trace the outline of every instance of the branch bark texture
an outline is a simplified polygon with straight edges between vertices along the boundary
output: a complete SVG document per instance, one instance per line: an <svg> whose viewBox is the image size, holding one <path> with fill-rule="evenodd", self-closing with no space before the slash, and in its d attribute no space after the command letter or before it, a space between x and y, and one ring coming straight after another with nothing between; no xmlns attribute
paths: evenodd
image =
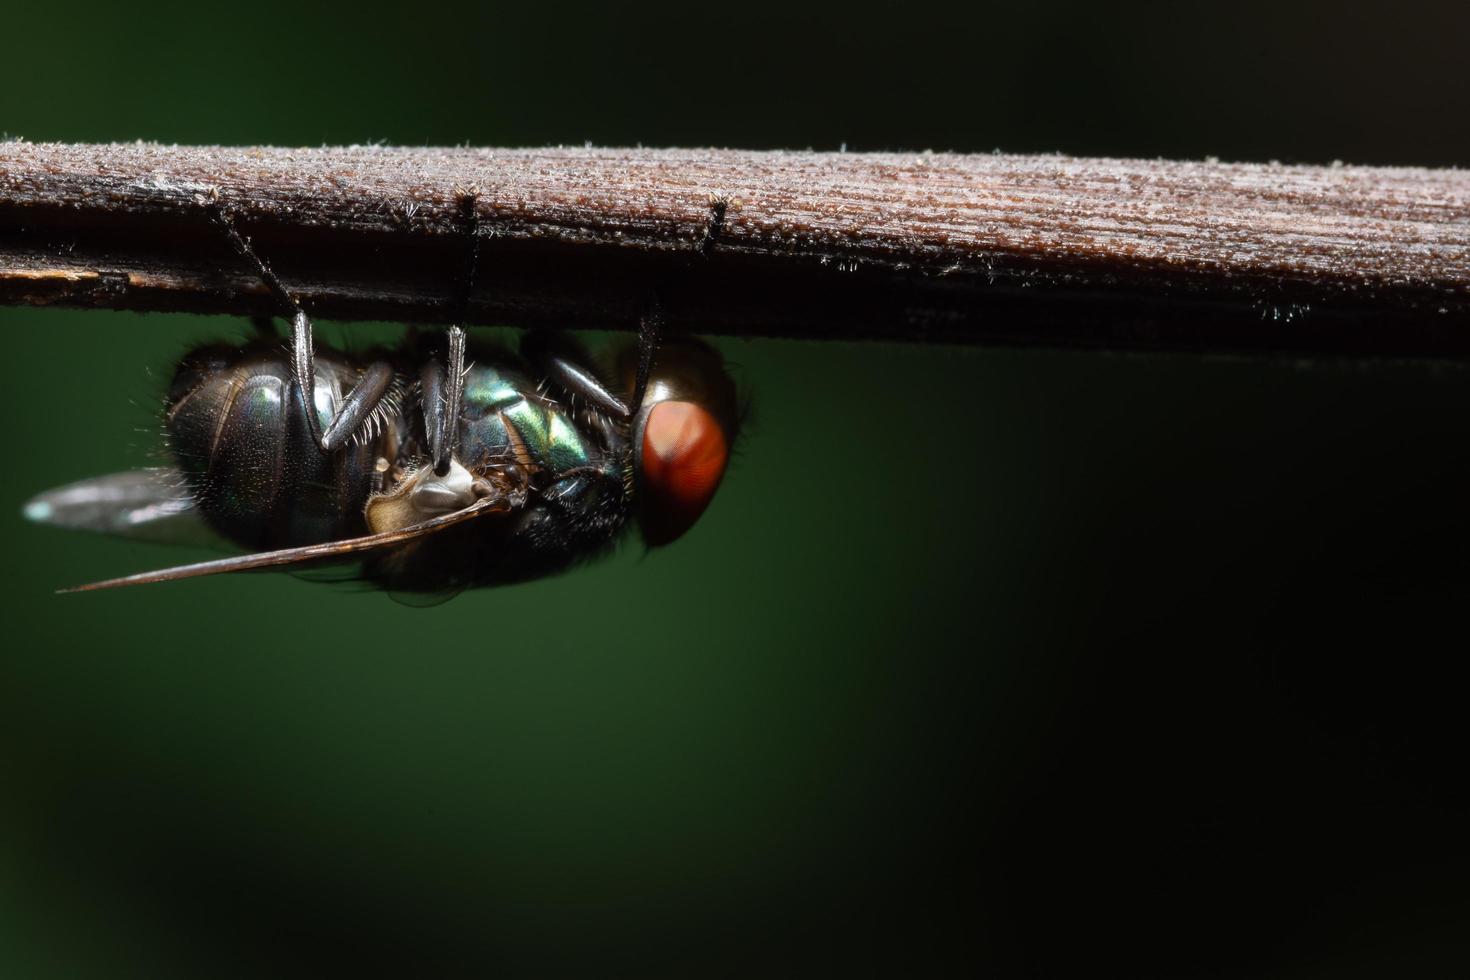
<svg viewBox="0 0 1470 980"><path fill-rule="evenodd" d="M468 195L478 218L479 256L469 322L618 328L631 326L657 293L673 326L702 333L1193 349L1461 355L1470 353L1470 171L1200 163L1002 155L866 154L620 149L233 148L0 143L0 302L250 314L283 312L209 216L223 207L314 317L442 323L459 315Z"/></svg>

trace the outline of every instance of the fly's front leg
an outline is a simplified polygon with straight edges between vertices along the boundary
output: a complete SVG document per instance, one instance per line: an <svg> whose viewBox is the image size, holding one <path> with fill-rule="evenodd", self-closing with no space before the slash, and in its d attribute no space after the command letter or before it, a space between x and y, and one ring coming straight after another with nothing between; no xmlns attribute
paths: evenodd
<svg viewBox="0 0 1470 980"><path fill-rule="evenodd" d="M664 326L663 310L656 290L639 322L635 384L629 415L636 415L641 408L647 392L651 368L659 346ZM709 198L709 211L704 234L696 249L699 256L707 260L713 252L724 231L730 199L720 194L711 194Z"/></svg>
<svg viewBox="0 0 1470 980"><path fill-rule="evenodd" d="M525 335L521 343L521 354L537 368L538 372L567 394L585 401L589 406L618 420L626 420L633 415L627 404L610 390L587 366L590 360L582 346L567 334L539 331Z"/></svg>
<svg viewBox="0 0 1470 980"><path fill-rule="evenodd" d="M631 405L630 414L636 414L641 407L646 394L653 360L657 350L663 326L663 317L661 304L655 294L647 310L640 320L638 339L638 357L634 391Z"/></svg>
<svg viewBox="0 0 1470 980"><path fill-rule="evenodd" d="M343 447L358 432L391 387L393 372L388 362L378 361L369 366L337 408L324 432L316 410L315 391L315 367L312 322L295 297L288 292L274 272L255 251L250 241L240 234L232 218L223 208L216 204L213 208L214 217L238 254L252 263L270 291L292 315L292 368L306 423L313 442L323 454L329 454Z"/></svg>
<svg viewBox="0 0 1470 980"><path fill-rule="evenodd" d="M585 367L589 359L577 343L564 335L540 333L528 335L522 344L522 354L536 365L545 376L568 394L581 398L597 410L615 419L625 421L635 416L646 394L652 363L657 350L662 329L662 312L656 296L640 321L638 337L635 383L632 402L626 402L615 394L593 373Z"/></svg>
<svg viewBox="0 0 1470 980"><path fill-rule="evenodd" d="M642 406L647 390L652 364L658 349L664 325L663 308L656 291L639 321L637 360L634 391L630 406L630 415L636 415ZM725 227L729 201L725 196L712 194L709 200L709 214L704 235L697 247L698 254L706 260L711 255Z"/></svg>

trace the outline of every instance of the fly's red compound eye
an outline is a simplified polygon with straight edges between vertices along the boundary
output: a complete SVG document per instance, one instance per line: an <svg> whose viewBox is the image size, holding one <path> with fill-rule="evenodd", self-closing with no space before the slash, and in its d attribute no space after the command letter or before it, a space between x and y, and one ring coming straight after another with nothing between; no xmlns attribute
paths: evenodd
<svg viewBox="0 0 1470 980"><path fill-rule="evenodd" d="M698 518L711 500L721 480L729 455L728 443L722 426L708 410L692 401L662 401L652 408L645 423L641 451L644 537L650 545L665 544L681 536Z"/></svg>

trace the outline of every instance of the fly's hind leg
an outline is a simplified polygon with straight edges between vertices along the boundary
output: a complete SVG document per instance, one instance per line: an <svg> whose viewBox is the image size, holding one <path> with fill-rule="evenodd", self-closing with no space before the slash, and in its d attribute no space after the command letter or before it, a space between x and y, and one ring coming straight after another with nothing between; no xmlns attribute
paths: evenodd
<svg viewBox="0 0 1470 980"><path fill-rule="evenodd" d="M292 370L309 433L320 451L327 454L342 448L361 428L390 388L393 380L392 366L380 360L370 364L337 408L324 432L315 407L315 366L312 323L301 305L285 288L272 269L255 251L249 240L240 234L232 218L224 208L216 204L213 208L213 218L221 226L235 251L252 264L273 295L292 316Z"/></svg>

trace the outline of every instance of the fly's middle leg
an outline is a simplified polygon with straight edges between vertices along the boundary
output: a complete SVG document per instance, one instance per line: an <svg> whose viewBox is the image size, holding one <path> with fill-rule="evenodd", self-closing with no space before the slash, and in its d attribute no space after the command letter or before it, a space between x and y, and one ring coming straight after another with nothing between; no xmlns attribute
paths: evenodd
<svg viewBox="0 0 1470 980"><path fill-rule="evenodd" d="M425 429L433 468L436 475L442 477L448 473L458 448L459 424L463 406L466 334L462 327L456 325L449 327L447 367L436 359L429 360L420 373L421 397Z"/></svg>
<svg viewBox="0 0 1470 980"><path fill-rule="evenodd" d="M441 478L448 473L458 448L459 428L464 392L466 334L459 322L448 329L448 353L446 366L431 359L421 371L421 400L426 435L434 473ZM459 321L467 321L479 255L478 190L470 189L459 196L459 218L468 242L465 267L460 278Z"/></svg>

